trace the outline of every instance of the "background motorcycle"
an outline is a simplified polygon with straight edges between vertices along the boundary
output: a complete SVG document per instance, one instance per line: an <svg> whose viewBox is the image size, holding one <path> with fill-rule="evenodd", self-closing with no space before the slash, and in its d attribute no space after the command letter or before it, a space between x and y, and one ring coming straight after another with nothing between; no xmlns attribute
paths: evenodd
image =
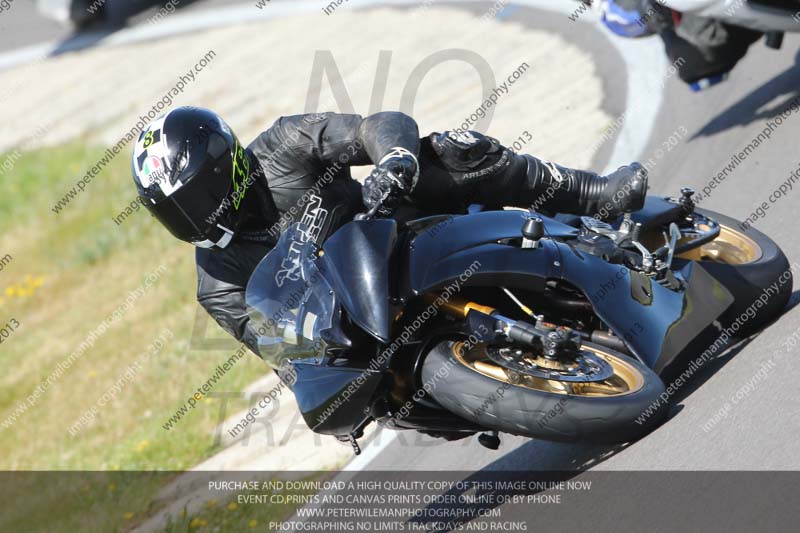
<svg viewBox="0 0 800 533"><path fill-rule="evenodd" d="M658 0L661 4L669 8L682 13L690 13L701 16L718 19L726 23L768 33L800 32L800 3L793 0Z"/></svg>
<svg viewBox="0 0 800 533"><path fill-rule="evenodd" d="M166 6L166 13L172 13L178 6L183 7L194 0L52 0L36 0L37 10L49 18L53 19L65 24L70 24L78 30L94 28L104 24L121 25L125 23L126 19L153 6Z"/></svg>
<svg viewBox="0 0 800 533"><path fill-rule="evenodd" d="M793 0L602 0L591 3L605 25L612 33L629 38L647 37L657 31L665 42L668 58L679 71L681 77L693 91L702 91L727 79L729 73L745 55L751 45L763 36L768 47L781 49L785 31L800 31L800 4ZM585 9L588 4L583 4L580 9ZM577 16L578 10L571 16Z"/></svg>
<svg viewBox="0 0 800 533"><path fill-rule="evenodd" d="M760 298L764 287L781 285L736 332L742 336L758 329L781 312L791 293L791 275L786 258L773 241L751 227L743 230L734 219L694 207L689 188L677 199L649 197L643 210L624 216L611 225L589 217L562 216L551 218L527 211L510 210L430 217L410 222L399 231L395 220L366 217L344 225L318 249L300 223L291 227L253 273L247 289L247 302L258 331L261 355L291 384L303 417L312 430L351 440L358 454L357 439L372 420L397 429L415 429L450 438L482 432L481 443L493 449L499 445L497 431L558 441L626 442L647 433L662 421L668 409L661 376L699 354L720 336L720 330Z"/></svg>

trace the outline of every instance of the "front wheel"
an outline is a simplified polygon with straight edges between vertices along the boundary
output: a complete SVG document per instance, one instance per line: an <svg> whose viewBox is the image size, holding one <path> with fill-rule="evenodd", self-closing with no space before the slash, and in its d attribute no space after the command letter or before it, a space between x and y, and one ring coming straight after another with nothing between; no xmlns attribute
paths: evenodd
<svg viewBox="0 0 800 533"><path fill-rule="evenodd" d="M434 399L452 413L490 429L540 439L568 442L583 441L603 443L619 443L634 440L651 431L664 419L668 409L664 384L654 372L636 360L600 346L586 343L581 348L613 367L613 374L602 381L565 381L545 379L511 371L494 363L488 351L495 348L482 344L470 347L463 342L449 340L438 343L427 355L422 366L422 379Z"/></svg>

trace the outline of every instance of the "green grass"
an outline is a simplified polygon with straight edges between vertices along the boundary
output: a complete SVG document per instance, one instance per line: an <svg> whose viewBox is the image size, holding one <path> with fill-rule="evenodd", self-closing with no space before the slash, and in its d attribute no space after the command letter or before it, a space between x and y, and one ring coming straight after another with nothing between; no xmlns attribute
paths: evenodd
<svg viewBox="0 0 800 533"><path fill-rule="evenodd" d="M26 153L0 181L0 257L10 253L14 260L0 272L0 325L14 317L21 327L0 346L0 423L9 415L71 352L142 283L145 276L163 264L167 269L156 284L43 394L11 428L0 427L0 469L77 470L179 470L193 466L215 450L211 435L219 408L218 400L202 401L169 432L160 427L234 350L190 351L190 339L196 310L193 248L175 240L141 208L119 226L111 220L135 198L127 154L120 155L58 215L50 209L100 157L105 149L77 142ZM175 335L157 356L150 358L109 404L99 408L96 420L73 438L67 428L98 400L166 327ZM267 367L250 353L218 382L214 391L238 391L265 373ZM214 337L227 338L214 324L209 328ZM245 399L231 404L230 409L245 408Z"/></svg>
<svg viewBox="0 0 800 533"><path fill-rule="evenodd" d="M0 530L7 531L45 532L60 531L106 532L127 530L156 509L152 504L159 489L175 476L159 473L32 473L3 474L0 486L0 497L4 499L6 511L0 517Z"/></svg>
<svg viewBox="0 0 800 533"><path fill-rule="evenodd" d="M109 472L59 473L5 473L0 476L0 496L3 500L5 512L0 517L0 531L17 531L49 533L54 531L107 532L129 531L144 523L168 503L159 498L159 490L177 477L173 472ZM237 495L253 494L270 496L277 493L267 490L224 492L226 499L210 499L202 503L200 509L175 508L176 515L167 521L163 531L170 533L186 533L220 531L265 531L271 521L279 522L288 519L299 506L301 499L287 500L293 503L237 503ZM281 491L282 496L307 496L313 493L309 488ZM299 481L322 481L329 473L318 473ZM267 481L267 477L256 473L252 480Z"/></svg>

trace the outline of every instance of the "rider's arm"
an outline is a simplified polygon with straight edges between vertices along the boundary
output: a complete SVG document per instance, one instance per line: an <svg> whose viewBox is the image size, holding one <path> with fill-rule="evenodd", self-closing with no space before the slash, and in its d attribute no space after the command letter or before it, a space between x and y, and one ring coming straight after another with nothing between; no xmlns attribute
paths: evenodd
<svg viewBox="0 0 800 533"><path fill-rule="evenodd" d="M257 139L255 151L273 155L276 164L287 157L311 172L320 172L329 167L344 167L377 164L395 148L401 148L410 152L416 157L419 151L419 135L416 123L411 117L399 112L379 112L364 118L355 114L321 113L283 117Z"/></svg>
<svg viewBox="0 0 800 533"><path fill-rule="evenodd" d="M400 112L381 112L366 117L361 123L358 130L358 138L364 146L367 154L373 163L377 164L388 154L397 148L410 152L414 157L418 157L420 147L418 126L412 117Z"/></svg>

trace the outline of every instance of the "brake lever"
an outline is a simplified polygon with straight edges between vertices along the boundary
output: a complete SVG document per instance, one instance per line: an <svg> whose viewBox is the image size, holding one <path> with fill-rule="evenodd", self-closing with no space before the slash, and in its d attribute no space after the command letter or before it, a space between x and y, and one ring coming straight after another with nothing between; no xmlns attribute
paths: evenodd
<svg viewBox="0 0 800 533"><path fill-rule="evenodd" d="M354 220L360 221L372 219L378 212L391 192L389 189L383 196L368 212L355 215ZM387 172L387 174L398 187L402 191L403 183L396 175L391 172Z"/></svg>

